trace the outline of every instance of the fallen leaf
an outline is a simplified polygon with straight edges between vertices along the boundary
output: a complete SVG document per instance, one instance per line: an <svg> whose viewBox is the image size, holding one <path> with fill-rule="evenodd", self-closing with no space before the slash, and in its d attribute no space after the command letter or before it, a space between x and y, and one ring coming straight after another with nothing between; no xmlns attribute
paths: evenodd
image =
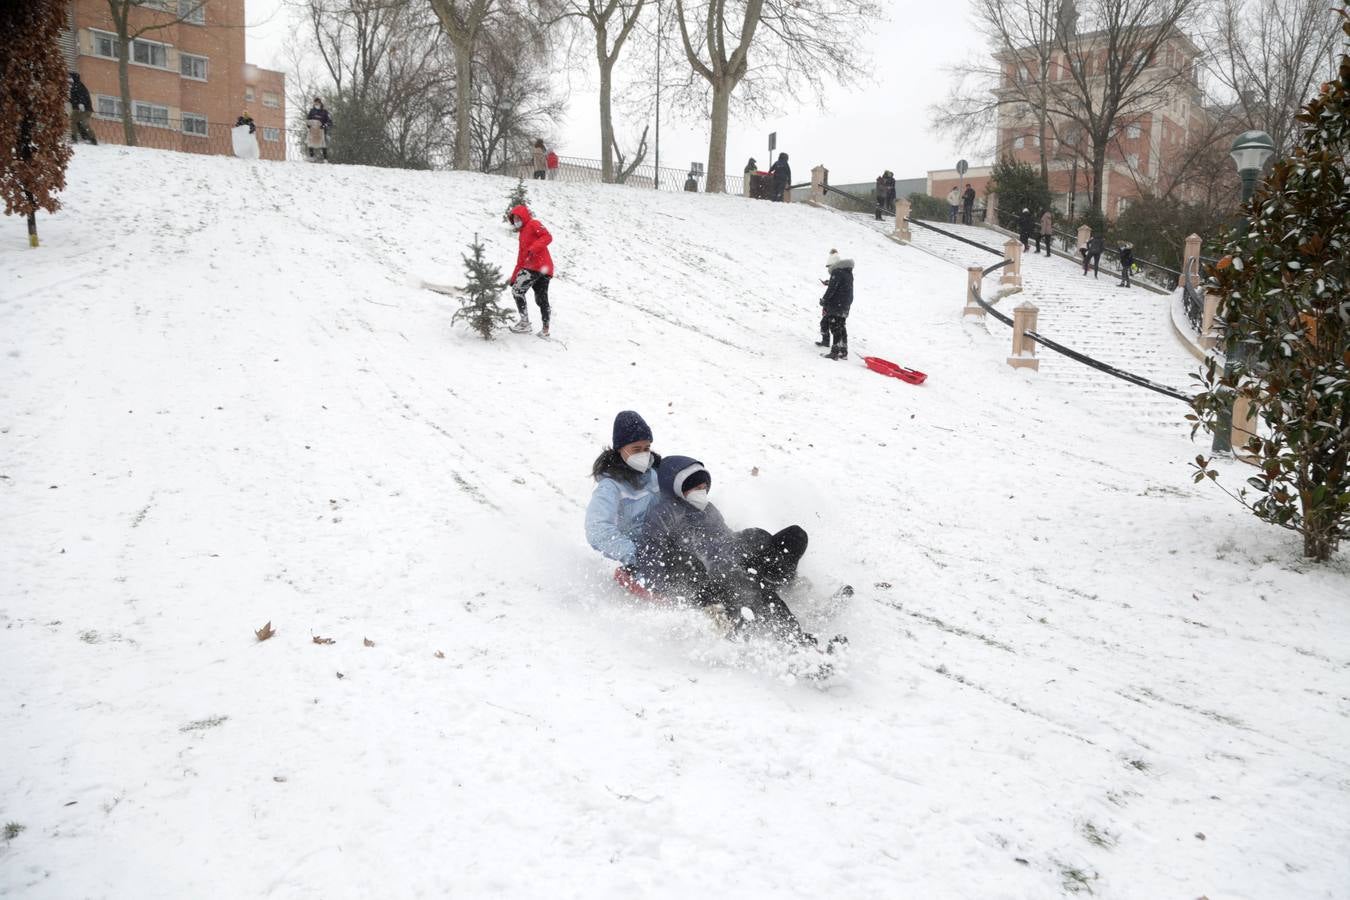
<svg viewBox="0 0 1350 900"><path fill-rule="evenodd" d="M335 643L335 639L311 635L314 644L325 645L330 645Z"/></svg>
<svg viewBox="0 0 1350 900"><path fill-rule="evenodd" d="M376 643L367 638L363 638L363 643L365 647L374 647Z"/></svg>
<svg viewBox="0 0 1350 900"><path fill-rule="evenodd" d="M444 653L438 650L434 652L434 657L440 659L444 659L445 657Z"/></svg>
<svg viewBox="0 0 1350 900"><path fill-rule="evenodd" d="M258 641L265 641L273 637L276 632L272 627L270 620L262 628L255 631L255 634Z"/></svg>

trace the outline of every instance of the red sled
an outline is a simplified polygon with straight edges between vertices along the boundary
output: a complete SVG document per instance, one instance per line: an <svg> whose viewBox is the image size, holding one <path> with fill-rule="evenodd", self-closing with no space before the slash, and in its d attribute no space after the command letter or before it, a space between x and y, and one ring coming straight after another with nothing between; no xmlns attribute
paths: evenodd
<svg viewBox="0 0 1350 900"><path fill-rule="evenodd" d="M862 359L869 369L880 374L896 378L911 384L918 385L923 384L928 377L925 373L898 365L882 358L869 356Z"/></svg>
<svg viewBox="0 0 1350 900"><path fill-rule="evenodd" d="M629 593L641 600L656 603L666 602L664 598L657 595L643 585L631 571L622 565L614 570L614 580Z"/></svg>

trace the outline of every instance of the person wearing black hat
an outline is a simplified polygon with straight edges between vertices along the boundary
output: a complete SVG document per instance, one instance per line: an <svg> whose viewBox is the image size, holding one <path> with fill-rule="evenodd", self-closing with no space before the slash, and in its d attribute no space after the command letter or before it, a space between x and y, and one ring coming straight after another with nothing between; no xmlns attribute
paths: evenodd
<svg viewBox="0 0 1350 900"><path fill-rule="evenodd" d="M737 630L754 621L776 635L815 645L816 639L805 632L777 591L796 577L797 567L808 545L808 534L799 526L793 525L774 534L755 527L734 533L709 499L711 473L696 459L680 456L665 457L658 475L661 497L648 512L637 547L636 572L646 586L660 594L687 598L699 606L721 607Z"/></svg>
<svg viewBox="0 0 1350 900"><path fill-rule="evenodd" d="M69 101L72 109L70 120L72 144L80 140L84 140L97 146L98 141L89 124L92 113L92 99L88 89L77 72L71 72L70 77Z"/></svg>
<svg viewBox="0 0 1350 900"><path fill-rule="evenodd" d="M617 414L613 424L611 446L602 451L593 464L591 473L596 483L585 516L585 531L588 543L605 556L629 567L636 563L636 540L640 535L648 509L658 497L657 471L662 458L651 450L653 435L648 425L636 411L624 410Z"/></svg>
<svg viewBox="0 0 1350 900"><path fill-rule="evenodd" d="M788 154L782 151L769 170L773 178L771 200L778 202L784 202L785 194L791 183L791 171L788 159Z"/></svg>

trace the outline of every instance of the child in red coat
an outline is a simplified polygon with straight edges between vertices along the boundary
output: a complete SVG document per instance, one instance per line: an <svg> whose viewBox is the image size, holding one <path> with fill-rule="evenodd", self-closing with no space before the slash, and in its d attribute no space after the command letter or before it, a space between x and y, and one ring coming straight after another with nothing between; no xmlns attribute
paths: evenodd
<svg viewBox="0 0 1350 900"><path fill-rule="evenodd" d="M549 337L550 307L548 297L548 286L554 271L552 259L547 248L552 236L540 221L534 218L525 205L512 207L507 218L519 234L519 247L517 261L510 279L513 295L519 315L518 322L509 329L516 333L528 333L531 329L526 302L526 295L532 288L542 321L541 337Z"/></svg>

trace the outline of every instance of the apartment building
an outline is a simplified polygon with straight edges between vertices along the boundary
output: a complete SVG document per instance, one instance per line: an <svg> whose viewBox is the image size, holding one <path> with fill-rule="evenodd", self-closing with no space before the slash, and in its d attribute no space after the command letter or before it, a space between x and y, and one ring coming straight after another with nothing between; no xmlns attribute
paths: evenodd
<svg viewBox="0 0 1350 900"><path fill-rule="evenodd" d="M232 154L230 130L242 111L247 110L255 121L262 158L284 159L286 154L285 74L251 65L245 61L245 0L146 0L130 9L131 34L148 25L166 25L132 41L128 58L130 92L138 145L207 154ZM68 11L69 29L64 36L68 67L81 75L94 101L93 126L100 142L124 143L118 70L119 44L107 0L69 0Z"/></svg>
<svg viewBox="0 0 1350 900"><path fill-rule="evenodd" d="M1155 189L1166 177L1194 136L1203 134L1210 124L1196 76L1196 62L1202 52L1182 33L1173 29L1142 75L1140 80L1155 79L1167 88L1140 110L1122 117L1107 152L1102 184L1103 210L1109 220L1117 217L1141 194ZM1080 214L1087 208L1091 192L1091 144L1070 120L1052 116L1048 126L1049 186L1060 210L1073 216L1070 205ZM1029 106L1015 102L999 105L997 152L1040 167L1040 129L1035 113ZM1038 76L1039 64L1034 54L1002 56L1003 82L995 92L1002 97L1025 97ZM1089 33L1076 37L1082 48L1077 55L1090 78L1105 79L1105 40L1101 35ZM1071 75L1062 51L1056 49L1047 68L1052 90Z"/></svg>

